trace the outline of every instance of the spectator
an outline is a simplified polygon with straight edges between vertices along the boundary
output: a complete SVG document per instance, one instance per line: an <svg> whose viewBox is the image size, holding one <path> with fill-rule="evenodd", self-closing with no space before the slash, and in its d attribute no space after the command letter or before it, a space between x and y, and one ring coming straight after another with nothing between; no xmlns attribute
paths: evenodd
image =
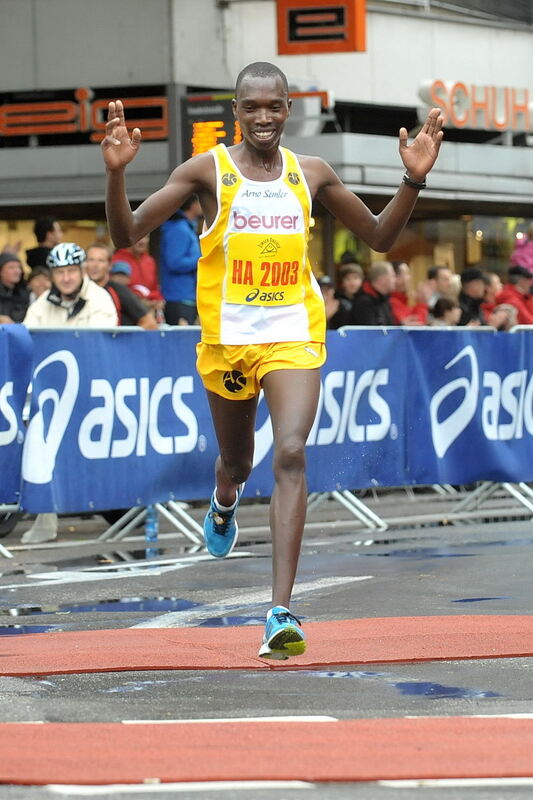
<svg viewBox="0 0 533 800"><path fill-rule="evenodd" d="M117 315L114 304L109 294L86 276L82 270L86 255L83 249L74 243L63 243L55 246L48 255L47 263L51 271L52 288L41 295L29 308L23 323L29 327L75 327L106 328L117 324ZM55 513L38 514L31 528L24 533L21 540L23 544L35 544L53 540L57 538L58 521Z"/></svg>
<svg viewBox="0 0 533 800"><path fill-rule="evenodd" d="M487 323L498 331L509 332L517 323L518 311L514 306L507 304L501 304L496 306L488 316Z"/></svg>
<svg viewBox="0 0 533 800"><path fill-rule="evenodd" d="M0 324L18 323L22 322L30 301L29 293L24 282L22 264L19 258L13 253L5 252L0 255Z"/></svg>
<svg viewBox="0 0 533 800"><path fill-rule="evenodd" d="M493 311L496 305L496 298L503 288L500 277L497 273L491 272L482 273L485 286L485 290L484 299L481 305L481 308L486 320L489 314Z"/></svg>
<svg viewBox="0 0 533 800"><path fill-rule="evenodd" d="M119 261L129 263L131 274L129 288L142 299L147 308L158 310L163 308L164 302L158 285L157 266L155 261L148 251L149 235L143 237L130 247L120 249L115 252L112 259L113 263Z"/></svg>
<svg viewBox="0 0 533 800"><path fill-rule="evenodd" d="M318 278L318 283L324 299L327 329L335 330L347 323L347 318L345 308L341 305L341 301L335 295L334 285L332 280L328 275L324 275Z"/></svg>
<svg viewBox="0 0 533 800"><path fill-rule="evenodd" d="M51 272L51 289L45 292L29 307L23 322L29 327L83 327L104 328L118 325L117 313L113 302L108 293L84 275L83 266L85 259L85 251L74 243L61 243L52 249L47 259Z"/></svg>
<svg viewBox="0 0 533 800"><path fill-rule="evenodd" d="M27 286L30 292L30 303L32 303L42 294L51 288L50 270L46 267L42 266L43 267L35 267L31 272L27 280Z"/></svg>
<svg viewBox="0 0 533 800"><path fill-rule="evenodd" d="M34 225L34 233L38 243L37 247L30 249L26 251L26 259L28 267L32 269L39 266L45 266L51 249L62 241L63 237L63 232L59 223L55 217L51 216L45 216L37 219Z"/></svg>
<svg viewBox="0 0 533 800"><path fill-rule="evenodd" d="M515 248L510 258L510 266L521 266L527 269L533 277L533 221L528 228L527 234L516 240Z"/></svg>
<svg viewBox="0 0 533 800"><path fill-rule="evenodd" d="M462 311L459 325L463 326L470 325L483 325L485 321L481 307L485 296L485 283L482 271L477 268L467 268L462 273L460 277L461 283L461 289L458 300Z"/></svg>
<svg viewBox="0 0 533 800"><path fill-rule="evenodd" d="M339 285L339 290L337 294L338 298L345 297L351 304L351 302L361 287L364 281L364 272L361 266L357 262L341 264L338 271Z"/></svg>
<svg viewBox="0 0 533 800"><path fill-rule="evenodd" d="M428 270L427 277L427 282L430 292L428 303L429 308L431 311L435 303L440 297L447 297L453 295L453 273L449 267L442 265L435 265Z"/></svg>
<svg viewBox="0 0 533 800"><path fill-rule="evenodd" d="M531 292L532 277L527 267L521 266L513 266L508 269L508 281L504 286L502 290L497 297L498 304L508 304L513 306L517 309L518 315L517 321L519 325L533 325L533 296Z"/></svg>
<svg viewBox="0 0 533 800"><path fill-rule="evenodd" d="M443 327L458 326L461 315L461 308L458 302L448 297L441 297L436 302L433 308L431 322L432 327Z"/></svg>
<svg viewBox="0 0 533 800"><path fill-rule="evenodd" d="M168 221L161 226L160 270L162 293L165 300L165 321L171 325L178 325L182 319L189 324L195 324L197 320L196 298L197 264L201 254L196 228L198 221L202 214L200 203L196 195L192 195Z"/></svg>
<svg viewBox="0 0 533 800"><path fill-rule="evenodd" d="M125 262L116 261L111 264L110 274L111 278L115 283L119 283L125 287L129 287L131 276L131 268L129 264Z"/></svg>
<svg viewBox="0 0 533 800"><path fill-rule="evenodd" d="M389 297L395 323L399 325L414 326L426 325L428 318L428 302L430 295L430 288L425 282L418 285L416 292L416 301L414 305L410 305L408 295L411 275L409 265L405 262L393 261L392 265L395 273L395 288Z"/></svg>
<svg viewBox="0 0 533 800"><path fill-rule="evenodd" d="M349 324L356 325L377 325L384 326L395 325L389 298L390 293L394 290L395 282L395 274L391 263L386 261L376 261L369 269L367 278L353 300Z"/></svg>
<svg viewBox="0 0 533 800"><path fill-rule="evenodd" d="M97 284L108 291L112 298L117 312L119 325L128 326L137 325L147 330L157 330L158 326L152 311L147 311L139 299L127 286L110 279L111 259L111 253L108 247L102 244L96 243L87 248L85 268L88 277Z"/></svg>

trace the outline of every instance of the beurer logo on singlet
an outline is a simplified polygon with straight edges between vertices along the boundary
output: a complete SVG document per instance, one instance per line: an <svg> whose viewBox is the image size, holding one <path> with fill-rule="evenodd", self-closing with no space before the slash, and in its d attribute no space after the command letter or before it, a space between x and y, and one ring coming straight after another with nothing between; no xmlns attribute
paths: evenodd
<svg viewBox="0 0 533 800"><path fill-rule="evenodd" d="M252 215L246 216L233 210L233 228L240 231L247 229L256 230L260 229L287 230L296 230L299 226L300 219L298 215Z"/></svg>

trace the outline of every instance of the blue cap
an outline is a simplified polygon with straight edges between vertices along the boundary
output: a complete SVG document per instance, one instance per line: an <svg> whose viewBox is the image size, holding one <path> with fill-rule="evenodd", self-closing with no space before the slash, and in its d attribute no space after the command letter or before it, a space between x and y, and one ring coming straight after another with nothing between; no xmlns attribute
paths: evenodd
<svg viewBox="0 0 533 800"><path fill-rule="evenodd" d="M111 274L123 274L131 276L131 266L126 262L122 261L118 261L113 263L110 270Z"/></svg>

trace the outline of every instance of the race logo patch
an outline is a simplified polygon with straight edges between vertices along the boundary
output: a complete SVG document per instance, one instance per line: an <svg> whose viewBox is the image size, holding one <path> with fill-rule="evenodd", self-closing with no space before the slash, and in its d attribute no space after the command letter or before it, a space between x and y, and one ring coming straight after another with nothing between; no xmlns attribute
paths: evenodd
<svg viewBox="0 0 533 800"><path fill-rule="evenodd" d="M246 387L247 380L243 373L234 369L233 371L226 371L223 375L222 379L225 389L232 393L237 393Z"/></svg>
<svg viewBox="0 0 533 800"><path fill-rule="evenodd" d="M281 245L278 241L270 237L265 239L258 244L260 251L260 256L275 256Z"/></svg>
<svg viewBox="0 0 533 800"><path fill-rule="evenodd" d="M221 179L222 183L227 186L233 186L237 181L237 175L234 173L228 172L223 175Z"/></svg>
<svg viewBox="0 0 533 800"><path fill-rule="evenodd" d="M289 182L295 186L299 184L300 182L300 178L297 172L289 172L287 176Z"/></svg>

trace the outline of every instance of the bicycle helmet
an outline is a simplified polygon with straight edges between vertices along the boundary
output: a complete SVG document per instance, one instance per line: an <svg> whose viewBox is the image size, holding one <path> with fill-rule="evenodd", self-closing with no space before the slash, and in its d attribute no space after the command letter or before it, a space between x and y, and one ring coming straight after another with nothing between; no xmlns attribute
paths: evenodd
<svg viewBox="0 0 533 800"><path fill-rule="evenodd" d="M58 267L62 267L74 265L82 265L86 258L85 251L78 244L71 242L60 243L53 247L47 257L46 263L48 267L52 269Z"/></svg>

